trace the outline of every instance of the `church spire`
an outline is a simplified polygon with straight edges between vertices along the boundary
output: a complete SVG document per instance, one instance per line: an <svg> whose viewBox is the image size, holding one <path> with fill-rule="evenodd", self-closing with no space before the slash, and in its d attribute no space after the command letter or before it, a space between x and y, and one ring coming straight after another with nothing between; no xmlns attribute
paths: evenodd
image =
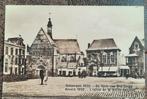
<svg viewBox="0 0 147 99"><path fill-rule="evenodd" d="M47 31L48 35L52 38L52 24L51 19L50 17L47 25Z"/></svg>

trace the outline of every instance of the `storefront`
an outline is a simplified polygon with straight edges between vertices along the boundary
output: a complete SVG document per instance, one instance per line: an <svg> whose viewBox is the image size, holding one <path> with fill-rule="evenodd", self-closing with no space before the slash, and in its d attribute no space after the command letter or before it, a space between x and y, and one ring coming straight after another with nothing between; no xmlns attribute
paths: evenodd
<svg viewBox="0 0 147 99"><path fill-rule="evenodd" d="M121 77L125 77L130 74L130 70L128 66L119 66L119 73Z"/></svg>
<svg viewBox="0 0 147 99"><path fill-rule="evenodd" d="M101 77L115 77L119 76L118 69L118 67L114 66L116 67L100 67L98 71L98 76Z"/></svg>

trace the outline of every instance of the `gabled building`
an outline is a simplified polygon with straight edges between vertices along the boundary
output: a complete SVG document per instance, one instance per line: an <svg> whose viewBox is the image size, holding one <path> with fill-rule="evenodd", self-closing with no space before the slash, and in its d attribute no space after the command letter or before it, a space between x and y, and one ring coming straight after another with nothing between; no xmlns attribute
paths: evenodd
<svg viewBox="0 0 147 99"><path fill-rule="evenodd" d="M77 39L54 39L56 47L57 47L58 58L57 59L57 63L56 65L58 69L58 75L63 76L67 76L67 75L71 76L72 75L76 76L79 68L80 66L81 68L80 72L82 69L83 66L84 68L83 56L84 56L80 49Z"/></svg>
<svg viewBox="0 0 147 99"><path fill-rule="evenodd" d="M48 74L53 76L56 75L65 76L69 75L73 75L73 72L77 67L82 65L80 62L81 59L82 61L82 54L77 39L54 39L52 35L52 23L50 17L47 26L47 33L41 28L38 33L35 39L29 49L29 58L31 57L32 62L28 61L31 59L27 59L29 60L27 61L28 65L34 72L38 74L40 69L44 69L49 72L48 73Z"/></svg>
<svg viewBox="0 0 147 99"><path fill-rule="evenodd" d="M12 74L17 75L21 75L26 73L25 57L25 43L24 45L22 37L15 37L13 38L7 38L9 39L5 40L4 45L4 60L3 65L4 63L3 67L4 65L3 70L3 74L6 75L10 75Z"/></svg>
<svg viewBox="0 0 147 99"><path fill-rule="evenodd" d="M129 55L126 56L126 63L130 68L130 73L133 77L133 75L138 76L142 76L144 74L145 70L144 64L145 60L144 53L144 39L140 39L136 36L133 41L129 49Z"/></svg>
<svg viewBox="0 0 147 99"><path fill-rule="evenodd" d="M40 69L44 69L49 70L49 71L51 75L51 71L52 73L55 67L53 67L53 64L55 64L53 60L55 59L53 59L54 57L54 50L55 48L54 43L52 39L49 34L46 33L43 29L44 28L41 28L38 33L35 39L29 49L29 55L26 57L29 57L30 56L32 61L31 62L30 61L28 65L29 67L31 66L33 71L37 73L38 74ZM28 62L30 59L30 58L26 61Z"/></svg>
<svg viewBox="0 0 147 99"><path fill-rule="evenodd" d="M113 38L107 38L109 39L104 39L92 40L94 41L90 44L88 44L88 49L86 51L89 62L88 69L89 67L89 74L92 75L98 75L96 74L100 73L100 75L104 75L104 73L106 73L110 75L116 74L118 70L119 59L120 53L121 50L118 48Z"/></svg>

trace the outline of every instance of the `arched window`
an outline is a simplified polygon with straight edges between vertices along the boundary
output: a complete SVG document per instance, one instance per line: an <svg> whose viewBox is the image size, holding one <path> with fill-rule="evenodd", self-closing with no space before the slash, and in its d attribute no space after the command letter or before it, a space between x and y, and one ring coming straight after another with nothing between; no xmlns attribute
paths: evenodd
<svg viewBox="0 0 147 99"><path fill-rule="evenodd" d="M139 45L138 41L137 43L136 41L134 44L134 50L136 51L140 50Z"/></svg>
<svg viewBox="0 0 147 99"><path fill-rule="evenodd" d="M110 54L111 64L114 64L115 61L114 57L114 53L112 51Z"/></svg>
<svg viewBox="0 0 147 99"><path fill-rule="evenodd" d="M105 51L102 55L102 63L106 64L107 62L107 53Z"/></svg>

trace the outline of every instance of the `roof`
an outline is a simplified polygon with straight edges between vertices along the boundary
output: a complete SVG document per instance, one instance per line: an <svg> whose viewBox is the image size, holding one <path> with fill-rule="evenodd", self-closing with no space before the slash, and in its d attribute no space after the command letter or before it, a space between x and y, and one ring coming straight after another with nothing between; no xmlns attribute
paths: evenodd
<svg viewBox="0 0 147 99"><path fill-rule="evenodd" d="M68 53L77 53L81 52L80 49L77 39L54 39L55 44L58 49L59 53L63 54Z"/></svg>
<svg viewBox="0 0 147 99"><path fill-rule="evenodd" d="M42 27L41 27L38 33L37 34L35 39L34 40L31 46L31 47L35 44L39 42L35 42L39 40L37 38L36 40L37 36L37 35L42 34L44 35L44 38L42 38L47 40L47 42L48 42L52 45L54 45L54 42L50 36L44 31Z"/></svg>
<svg viewBox="0 0 147 99"><path fill-rule="evenodd" d="M5 39L5 44L8 44L16 46L25 46L25 43L24 45L22 37L14 37L10 38L9 37L6 41Z"/></svg>
<svg viewBox="0 0 147 99"><path fill-rule="evenodd" d="M41 28L39 32L42 31L48 39L51 44L52 44L53 46L54 42L50 36L44 31L42 27Z"/></svg>
<svg viewBox="0 0 147 99"><path fill-rule="evenodd" d="M92 44L90 46L87 50L95 50L108 49L116 49L120 50L117 46L113 38L109 38L107 39L103 39L93 40Z"/></svg>
<svg viewBox="0 0 147 99"><path fill-rule="evenodd" d="M143 48L144 46L145 40L144 39L140 39L136 36L133 41L129 49L131 49L134 45L135 40L136 41L139 42L139 45L140 43Z"/></svg>
<svg viewBox="0 0 147 99"><path fill-rule="evenodd" d="M145 40L144 39L140 39L141 44L144 46Z"/></svg>

